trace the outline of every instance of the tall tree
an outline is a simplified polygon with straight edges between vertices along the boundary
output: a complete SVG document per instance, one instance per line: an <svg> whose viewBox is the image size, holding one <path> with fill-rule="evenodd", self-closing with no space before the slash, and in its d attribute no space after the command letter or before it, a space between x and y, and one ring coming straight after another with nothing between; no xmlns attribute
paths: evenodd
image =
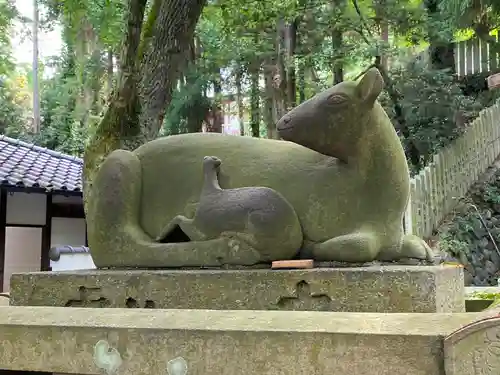
<svg viewBox="0 0 500 375"><path fill-rule="evenodd" d="M146 16L147 0L129 0L126 16L126 29L121 51L118 84L104 117L96 129L85 151L84 164L84 198L87 203L91 197L92 180L106 156L112 151L119 148L133 149L157 136L163 122L165 111L172 98L173 87L177 82L180 70L186 60L189 47L198 20L205 4L205 0L154 0Z"/></svg>
<svg viewBox="0 0 500 375"><path fill-rule="evenodd" d="M435 69L449 69L453 74L455 71L455 65L454 46L452 42L452 35L443 31L444 20L445 16L440 8L440 0L424 0L425 7L426 7L429 19L428 29L429 51L431 66Z"/></svg>
<svg viewBox="0 0 500 375"><path fill-rule="evenodd" d="M18 15L18 13L13 0L4 0L0 2L0 77L8 74L13 70L14 66L12 59L12 49L10 37L14 20Z"/></svg>

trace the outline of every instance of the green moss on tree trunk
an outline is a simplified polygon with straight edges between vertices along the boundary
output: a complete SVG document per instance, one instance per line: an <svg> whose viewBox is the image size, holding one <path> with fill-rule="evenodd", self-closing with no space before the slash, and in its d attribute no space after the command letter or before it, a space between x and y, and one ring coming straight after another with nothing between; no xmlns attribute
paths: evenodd
<svg viewBox="0 0 500 375"><path fill-rule="evenodd" d="M120 59L121 64L117 88L104 117L98 126L85 149L83 178L85 210L92 197L92 182L102 163L111 152L117 149L133 150L142 144L155 138L158 134L165 110L169 104L173 88L177 81L180 67L184 65L187 50L206 0L155 0L145 22L144 17L147 0L129 0L127 15L125 38ZM153 38L152 30L156 31Z"/></svg>

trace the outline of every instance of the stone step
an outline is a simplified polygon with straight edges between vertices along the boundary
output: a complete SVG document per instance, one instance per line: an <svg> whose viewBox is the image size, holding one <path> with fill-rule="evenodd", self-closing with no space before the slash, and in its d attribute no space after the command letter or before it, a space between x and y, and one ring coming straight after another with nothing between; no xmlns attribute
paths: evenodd
<svg viewBox="0 0 500 375"><path fill-rule="evenodd" d="M453 266L391 266L352 267L348 268L320 268L300 270L272 270L268 269L238 270L166 270L156 271L134 270L93 270L15 274L11 278L11 305L20 306L89 307L125 307L175 309L271 310L319 311L386 312L465 312L463 268Z"/></svg>
<svg viewBox="0 0 500 375"><path fill-rule="evenodd" d="M500 362L498 339L500 332L500 320L485 313L435 314L423 313L405 314L257 311L196 310L95 309L73 308L69 314L66 308L37 307L0 307L0 370L41 371L70 374L171 375L266 375L341 374L364 375L497 375Z"/></svg>

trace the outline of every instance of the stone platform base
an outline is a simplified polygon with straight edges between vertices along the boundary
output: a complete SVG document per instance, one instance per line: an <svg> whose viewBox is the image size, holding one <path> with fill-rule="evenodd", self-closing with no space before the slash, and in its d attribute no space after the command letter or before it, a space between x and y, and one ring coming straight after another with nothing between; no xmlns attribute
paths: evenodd
<svg viewBox="0 0 500 375"><path fill-rule="evenodd" d="M320 268L305 270L177 270L152 271L130 270L91 270L56 272L41 272L12 275L10 305L17 306L94 307L113 307L181 309L256 310L291 310L314 311L359 312L465 312L463 272L462 268L451 266L371 266L356 268Z"/></svg>
<svg viewBox="0 0 500 375"><path fill-rule="evenodd" d="M65 308L15 307L0 307L0 370L43 371L59 373L135 375L139 373L154 375L267 375L283 374L292 375L317 374L388 375L498 375L500 366L497 341L500 334L500 318L486 318L485 313L439 314L397 314L257 311L171 310L84 309L75 308L69 313Z"/></svg>

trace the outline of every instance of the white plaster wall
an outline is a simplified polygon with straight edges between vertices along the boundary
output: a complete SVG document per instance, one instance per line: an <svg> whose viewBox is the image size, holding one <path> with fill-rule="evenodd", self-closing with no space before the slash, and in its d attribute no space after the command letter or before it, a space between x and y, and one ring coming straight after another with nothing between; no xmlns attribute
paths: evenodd
<svg viewBox="0 0 500 375"><path fill-rule="evenodd" d="M11 273L40 271L41 243L42 228L30 228L8 227L6 234L6 248L4 280L0 280L4 286L4 291L9 291ZM46 217L46 194L13 192L7 194L7 224L44 225ZM85 246L85 240L86 228L84 219L70 218L52 218L51 246ZM60 262L51 262L51 267L55 270L68 270L96 268L89 254L62 254ZM66 196L53 195L53 202L78 204L82 202L82 198L77 196Z"/></svg>
<svg viewBox="0 0 500 375"><path fill-rule="evenodd" d="M73 246L85 246L85 239L86 231L85 220L78 218L52 218L51 229L51 247L68 245Z"/></svg>
<svg viewBox="0 0 500 375"><path fill-rule="evenodd" d="M75 270L82 269L94 269L96 268L90 255L85 253L72 253L68 254L61 254L60 259L56 262L51 260L50 264L52 268L52 271Z"/></svg>
<svg viewBox="0 0 500 375"><path fill-rule="evenodd" d="M84 219L70 218L52 218L51 247L58 246L63 246L67 245L72 246L85 246L86 228ZM52 271L59 270L93 269L95 266L90 255L91 254L77 253L71 253L69 254L62 254L58 262L51 261Z"/></svg>
<svg viewBox="0 0 500 375"><path fill-rule="evenodd" d="M13 273L29 272L40 271L41 259L41 250L42 228L20 227L6 227L6 233L4 275L3 286L3 291L7 293L10 289L10 278Z"/></svg>
<svg viewBox="0 0 500 375"><path fill-rule="evenodd" d="M46 194L27 193L15 192L7 194L7 224L18 224L41 225L45 225L46 215Z"/></svg>
<svg viewBox="0 0 500 375"><path fill-rule="evenodd" d="M7 223L5 243L4 279L0 280L3 284L4 291L8 292L10 288L10 278L13 273L39 271L41 259L41 248L42 228L9 227L9 224L44 225L46 217L46 194L14 192L7 194Z"/></svg>

